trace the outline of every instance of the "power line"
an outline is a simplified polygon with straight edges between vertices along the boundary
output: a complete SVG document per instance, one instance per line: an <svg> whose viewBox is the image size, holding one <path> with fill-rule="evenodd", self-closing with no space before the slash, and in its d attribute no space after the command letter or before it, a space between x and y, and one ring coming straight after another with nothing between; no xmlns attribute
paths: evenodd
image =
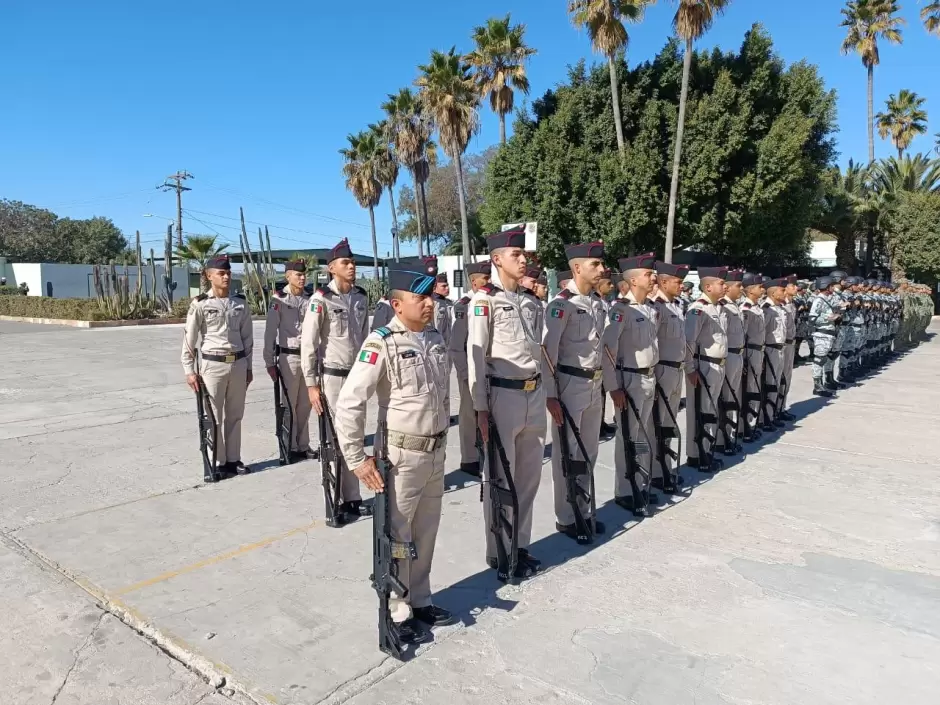
<svg viewBox="0 0 940 705"><path fill-rule="evenodd" d="M182 192L191 190L189 187L183 186L182 181L195 177L184 170L168 177L163 185L156 187L162 191L175 190L177 198L177 233L178 247L183 248L182 209ZM172 181L176 183L169 183Z"/></svg>
<svg viewBox="0 0 940 705"><path fill-rule="evenodd" d="M147 188L113 195L97 197L85 200L66 203L54 204L47 207L54 209L62 208L68 208L88 205L92 205L99 202L118 200L142 193L150 192L151 188Z"/></svg>

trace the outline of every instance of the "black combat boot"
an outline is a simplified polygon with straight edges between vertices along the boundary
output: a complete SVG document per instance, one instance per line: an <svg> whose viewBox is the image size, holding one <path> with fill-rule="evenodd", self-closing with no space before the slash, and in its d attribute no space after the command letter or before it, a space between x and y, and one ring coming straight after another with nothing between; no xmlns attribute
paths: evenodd
<svg viewBox="0 0 940 705"><path fill-rule="evenodd" d="M813 394L817 396L829 398L833 397L834 393L825 387L822 378L814 378L814 383Z"/></svg>

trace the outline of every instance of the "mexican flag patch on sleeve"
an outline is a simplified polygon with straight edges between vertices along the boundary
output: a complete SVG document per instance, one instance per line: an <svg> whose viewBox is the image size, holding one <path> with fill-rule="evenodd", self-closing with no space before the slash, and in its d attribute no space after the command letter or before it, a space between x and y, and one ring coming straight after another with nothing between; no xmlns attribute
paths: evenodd
<svg viewBox="0 0 940 705"><path fill-rule="evenodd" d="M358 361L363 362L371 365L375 365L377 361L378 357L377 353L366 350L362 350L359 355Z"/></svg>
<svg viewBox="0 0 940 705"><path fill-rule="evenodd" d="M551 309L550 316L553 318L560 319L564 319L564 311L561 307Z"/></svg>
<svg viewBox="0 0 940 705"><path fill-rule="evenodd" d="M622 314L614 310L611 314L611 321L615 323L621 323L624 319Z"/></svg>
<svg viewBox="0 0 940 705"><path fill-rule="evenodd" d="M322 306L323 305L318 302L315 301L311 303L310 311L314 313L320 313L322 310Z"/></svg>
<svg viewBox="0 0 940 705"><path fill-rule="evenodd" d="M485 304L481 304L474 307L474 315L479 316L488 317L489 313L489 306Z"/></svg>

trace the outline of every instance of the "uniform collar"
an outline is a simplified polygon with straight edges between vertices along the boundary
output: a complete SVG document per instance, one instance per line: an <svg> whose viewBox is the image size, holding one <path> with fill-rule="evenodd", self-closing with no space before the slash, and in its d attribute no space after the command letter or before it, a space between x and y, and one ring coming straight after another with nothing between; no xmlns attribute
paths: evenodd
<svg viewBox="0 0 940 705"><path fill-rule="evenodd" d="M586 294L581 294L576 285L574 279L572 279L566 284L565 289L569 291L572 295L577 296L585 296L590 297L592 292L590 291Z"/></svg>
<svg viewBox="0 0 940 705"><path fill-rule="evenodd" d="M647 302L639 302L635 297L631 289L623 299L624 300L631 304L636 304L645 303Z"/></svg>

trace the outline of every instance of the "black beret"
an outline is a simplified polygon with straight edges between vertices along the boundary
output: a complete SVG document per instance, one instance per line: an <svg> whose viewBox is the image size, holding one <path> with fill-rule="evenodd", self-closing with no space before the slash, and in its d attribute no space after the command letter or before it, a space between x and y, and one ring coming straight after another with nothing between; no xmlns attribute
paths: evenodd
<svg viewBox="0 0 940 705"><path fill-rule="evenodd" d="M611 279L611 280L620 279L621 273L618 269L614 268L605 268L602 278Z"/></svg>
<svg viewBox="0 0 940 705"><path fill-rule="evenodd" d="M299 272L306 273L307 269L305 260L299 259L301 260L296 260L287 262L285 266L285 272L290 271L294 271Z"/></svg>
<svg viewBox="0 0 940 705"><path fill-rule="evenodd" d="M760 274L750 273L744 273L741 280L744 287L758 286L763 285L763 278Z"/></svg>
<svg viewBox="0 0 940 705"><path fill-rule="evenodd" d="M779 277L781 278L772 279L765 284L766 288L779 287L783 288L787 286L788 280L786 277Z"/></svg>
<svg viewBox="0 0 940 705"><path fill-rule="evenodd" d="M206 269L232 270L228 255L220 255L210 258L206 265Z"/></svg>
<svg viewBox="0 0 940 705"><path fill-rule="evenodd" d="M388 270L388 286L390 290L408 291L417 294L430 294L433 289L437 274L437 258L427 258L421 263L398 263L390 264Z"/></svg>
<svg viewBox="0 0 940 705"><path fill-rule="evenodd" d="M650 253L626 258L618 259L618 266L622 272L635 269L653 269L656 260L655 253Z"/></svg>
<svg viewBox="0 0 940 705"><path fill-rule="evenodd" d="M541 268L537 266L527 265L525 272L525 276L534 279L538 279L542 272Z"/></svg>
<svg viewBox="0 0 940 705"><path fill-rule="evenodd" d="M492 252L497 249L502 248L523 248L525 244L525 229L518 229L516 230L509 230L498 233L491 234L486 236L486 244L488 252Z"/></svg>
<svg viewBox="0 0 940 705"><path fill-rule="evenodd" d="M725 281L730 282L742 282L743 284L744 271L735 269L736 270L729 270L725 278Z"/></svg>
<svg viewBox="0 0 940 705"><path fill-rule="evenodd" d="M566 257L569 261L578 258L593 258L604 259L604 247L602 242L590 242L586 243L574 244L565 246L565 253Z"/></svg>
<svg viewBox="0 0 940 705"><path fill-rule="evenodd" d="M353 259L353 254L350 248L347 237L332 248L327 258L328 263L341 258L346 258Z"/></svg>
<svg viewBox="0 0 940 705"><path fill-rule="evenodd" d="M700 267L698 270L698 275L700 279L711 278L722 279L722 280L726 279L728 272L728 267Z"/></svg>
<svg viewBox="0 0 940 705"><path fill-rule="evenodd" d="M570 280L572 277L572 271L558 271L556 274L556 286L561 286L562 281Z"/></svg>
<svg viewBox="0 0 940 705"><path fill-rule="evenodd" d="M547 287L547 273L543 270L537 279L537 283L542 285L546 285Z"/></svg>
<svg viewBox="0 0 940 705"><path fill-rule="evenodd" d="M785 277L785 278L789 284L796 284L798 280L798 276L794 273Z"/></svg>
<svg viewBox="0 0 940 705"><path fill-rule="evenodd" d="M764 275L760 275L761 277L761 282L763 286L767 287L772 280L772 278L771 277Z"/></svg>
<svg viewBox="0 0 940 705"><path fill-rule="evenodd" d="M689 271L689 267L685 265L677 265L660 261L655 261L653 268L659 274L677 277L683 279L686 277Z"/></svg>
<svg viewBox="0 0 940 705"><path fill-rule="evenodd" d="M468 276L479 275L491 275L492 265L491 261L481 261L483 262L468 263L465 268Z"/></svg>

